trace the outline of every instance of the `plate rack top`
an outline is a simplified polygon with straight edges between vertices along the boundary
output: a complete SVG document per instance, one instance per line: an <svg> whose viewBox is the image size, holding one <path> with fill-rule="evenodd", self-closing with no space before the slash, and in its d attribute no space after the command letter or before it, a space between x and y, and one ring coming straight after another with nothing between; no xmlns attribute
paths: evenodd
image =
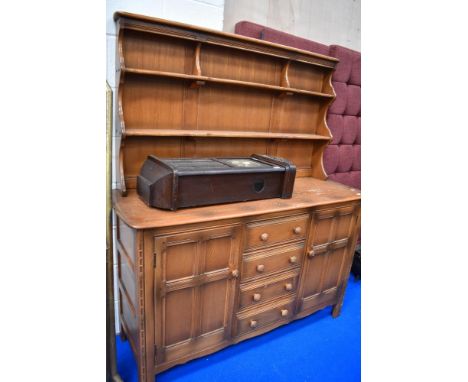
<svg viewBox="0 0 468 382"><path fill-rule="evenodd" d="M116 118L121 135L119 155L119 171L121 191L124 196L128 189L134 189L141 166L149 154L164 158L249 156L254 153L283 157L293 162L297 168L297 176L327 179L322 160L323 152L332 137L326 122L326 112L336 96L330 80L338 59L259 40L151 17L122 12L113 15L117 23L117 80L118 86Z"/></svg>

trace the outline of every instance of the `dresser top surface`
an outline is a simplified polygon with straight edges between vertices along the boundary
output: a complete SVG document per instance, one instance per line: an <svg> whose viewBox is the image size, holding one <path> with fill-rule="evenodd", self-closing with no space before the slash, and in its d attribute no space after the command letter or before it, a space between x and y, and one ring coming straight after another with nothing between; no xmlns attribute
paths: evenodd
<svg viewBox="0 0 468 382"><path fill-rule="evenodd" d="M279 212L292 210L360 200L360 191L332 181L324 181L309 177L296 179L292 198L283 200L279 198L208 206L182 209L175 211L167 211L149 207L140 199L135 190L130 190L125 198L116 189L114 193L114 207L117 214L130 226L136 229L147 229L206 222Z"/></svg>

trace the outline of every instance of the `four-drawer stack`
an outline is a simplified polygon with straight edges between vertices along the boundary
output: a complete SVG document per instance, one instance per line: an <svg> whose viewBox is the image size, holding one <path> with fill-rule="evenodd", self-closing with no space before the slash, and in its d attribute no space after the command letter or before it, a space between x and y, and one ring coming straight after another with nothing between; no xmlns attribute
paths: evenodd
<svg viewBox="0 0 468 382"><path fill-rule="evenodd" d="M240 286L236 316L237 322L236 333L237 337L249 337L283 324L293 317L297 286L304 254L309 220L309 214L297 215L264 220L251 221L246 227Z"/></svg>

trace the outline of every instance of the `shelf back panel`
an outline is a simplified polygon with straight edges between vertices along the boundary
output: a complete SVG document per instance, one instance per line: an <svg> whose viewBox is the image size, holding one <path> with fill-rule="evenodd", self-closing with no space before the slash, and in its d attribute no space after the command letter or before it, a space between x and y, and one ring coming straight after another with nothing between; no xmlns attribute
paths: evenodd
<svg viewBox="0 0 468 382"><path fill-rule="evenodd" d="M121 38L122 40L122 48L123 60L126 67L143 69L148 70L165 71L186 74L191 74L193 65L193 59L195 50L195 46L193 42L179 39L167 36L156 36L139 31L129 30L123 30Z"/></svg>
<svg viewBox="0 0 468 382"><path fill-rule="evenodd" d="M327 80L328 75L330 71L323 68L316 67L312 67L306 64L298 62L291 62L288 73L289 82L291 87L311 91L322 92L326 92L323 85Z"/></svg>
<svg viewBox="0 0 468 382"><path fill-rule="evenodd" d="M323 120L322 115L327 107L327 103L317 103L310 97L296 94L282 97L266 90L226 86L222 84L209 83L199 87L191 87L191 81L159 77L150 77L128 74L120 87L125 126L128 129L170 129L193 130L269 132L275 133L316 134L317 128Z"/></svg>
<svg viewBox="0 0 468 382"><path fill-rule="evenodd" d="M200 62L203 74L209 77L222 78L280 86L281 72L283 65L283 60L260 55L253 53L216 46L208 45L201 50Z"/></svg>
<svg viewBox="0 0 468 382"><path fill-rule="evenodd" d="M135 179L148 155L155 155L162 158L193 158L216 157L245 157L256 153L277 156L290 159L296 166L298 171L297 176L311 176L312 172L321 170L314 161L314 153L325 146L327 142L298 140L266 139L237 139L233 141L231 138L165 137L126 137L122 161L127 189L135 188Z"/></svg>
<svg viewBox="0 0 468 382"><path fill-rule="evenodd" d="M176 129L184 129L184 111L186 97L187 87L182 81L174 81L168 78L147 78L136 76L129 76L120 87L124 119L126 128L159 129L157 128Z"/></svg>

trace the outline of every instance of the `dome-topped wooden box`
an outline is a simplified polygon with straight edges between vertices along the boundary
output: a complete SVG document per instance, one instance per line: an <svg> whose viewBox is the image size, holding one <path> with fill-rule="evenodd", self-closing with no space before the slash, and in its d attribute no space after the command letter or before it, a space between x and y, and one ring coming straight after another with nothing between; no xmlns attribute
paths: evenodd
<svg viewBox="0 0 468 382"><path fill-rule="evenodd" d="M137 179L137 192L147 205L164 209L175 210L179 208L243 201L276 198L290 198L292 194L296 169L290 162L284 159L255 154L250 157L236 158L188 158L160 159L152 155L148 156Z"/></svg>

